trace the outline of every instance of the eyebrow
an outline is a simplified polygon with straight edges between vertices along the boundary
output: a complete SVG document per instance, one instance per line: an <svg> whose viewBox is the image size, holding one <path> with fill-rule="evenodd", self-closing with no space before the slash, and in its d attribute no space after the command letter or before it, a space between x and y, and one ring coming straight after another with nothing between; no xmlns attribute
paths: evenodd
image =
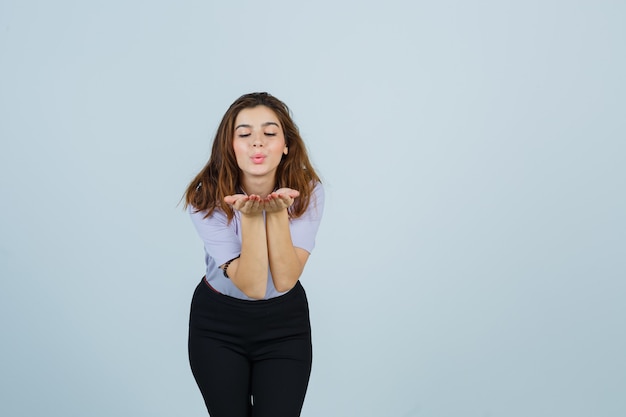
<svg viewBox="0 0 626 417"><path fill-rule="evenodd" d="M278 127L280 127L278 123L272 122L266 122L261 125L262 127L266 127L272 125ZM236 125L235 130L241 128L252 128L252 126L248 124L241 124L237 126Z"/></svg>

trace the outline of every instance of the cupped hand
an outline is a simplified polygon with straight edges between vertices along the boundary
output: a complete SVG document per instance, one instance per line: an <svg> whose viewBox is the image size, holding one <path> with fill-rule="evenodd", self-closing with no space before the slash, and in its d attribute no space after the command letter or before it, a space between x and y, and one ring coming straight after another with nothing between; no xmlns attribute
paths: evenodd
<svg viewBox="0 0 626 417"><path fill-rule="evenodd" d="M236 195L226 196L224 199L225 202L244 215L253 215L262 213L264 209L264 201L261 197L257 195L253 195L235 194Z"/></svg>
<svg viewBox="0 0 626 417"><path fill-rule="evenodd" d="M285 209L289 208L293 203L295 198L299 197L299 191L288 188L281 188L270 194L264 199L264 210L268 213L278 212Z"/></svg>

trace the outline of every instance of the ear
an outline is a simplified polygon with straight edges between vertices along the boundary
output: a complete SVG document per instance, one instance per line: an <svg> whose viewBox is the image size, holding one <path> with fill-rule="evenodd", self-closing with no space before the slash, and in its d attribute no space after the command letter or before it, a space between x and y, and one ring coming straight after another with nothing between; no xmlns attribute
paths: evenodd
<svg viewBox="0 0 626 417"><path fill-rule="evenodd" d="M286 144L283 151L284 155L287 155L288 153L288 147Z"/></svg>

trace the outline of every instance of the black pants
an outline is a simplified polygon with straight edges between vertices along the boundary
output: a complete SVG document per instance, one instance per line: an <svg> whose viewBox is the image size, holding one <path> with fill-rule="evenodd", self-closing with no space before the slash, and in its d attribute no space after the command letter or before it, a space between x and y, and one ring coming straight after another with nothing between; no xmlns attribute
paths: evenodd
<svg viewBox="0 0 626 417"><path fill-rule="evenodd" d="M287 294L269 300L251 301L242 300L216 293L203 279L195 290L191 306L189 334L189 355L191 368L211 417L296 417L300 415L310 375L312 358L311 333L307 297L299 281Z"/></svg>

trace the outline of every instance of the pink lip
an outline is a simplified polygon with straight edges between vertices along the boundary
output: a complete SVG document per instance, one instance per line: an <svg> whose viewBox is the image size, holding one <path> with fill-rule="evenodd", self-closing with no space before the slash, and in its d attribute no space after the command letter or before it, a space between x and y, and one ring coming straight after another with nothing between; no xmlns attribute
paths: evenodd
<svg viewBox="0 0 626 417"><path fill-rule="evenodd" d="M254 164L259 164L263 163L266 156L262 154L256 154L252 156L251 159Z"/></svg>

